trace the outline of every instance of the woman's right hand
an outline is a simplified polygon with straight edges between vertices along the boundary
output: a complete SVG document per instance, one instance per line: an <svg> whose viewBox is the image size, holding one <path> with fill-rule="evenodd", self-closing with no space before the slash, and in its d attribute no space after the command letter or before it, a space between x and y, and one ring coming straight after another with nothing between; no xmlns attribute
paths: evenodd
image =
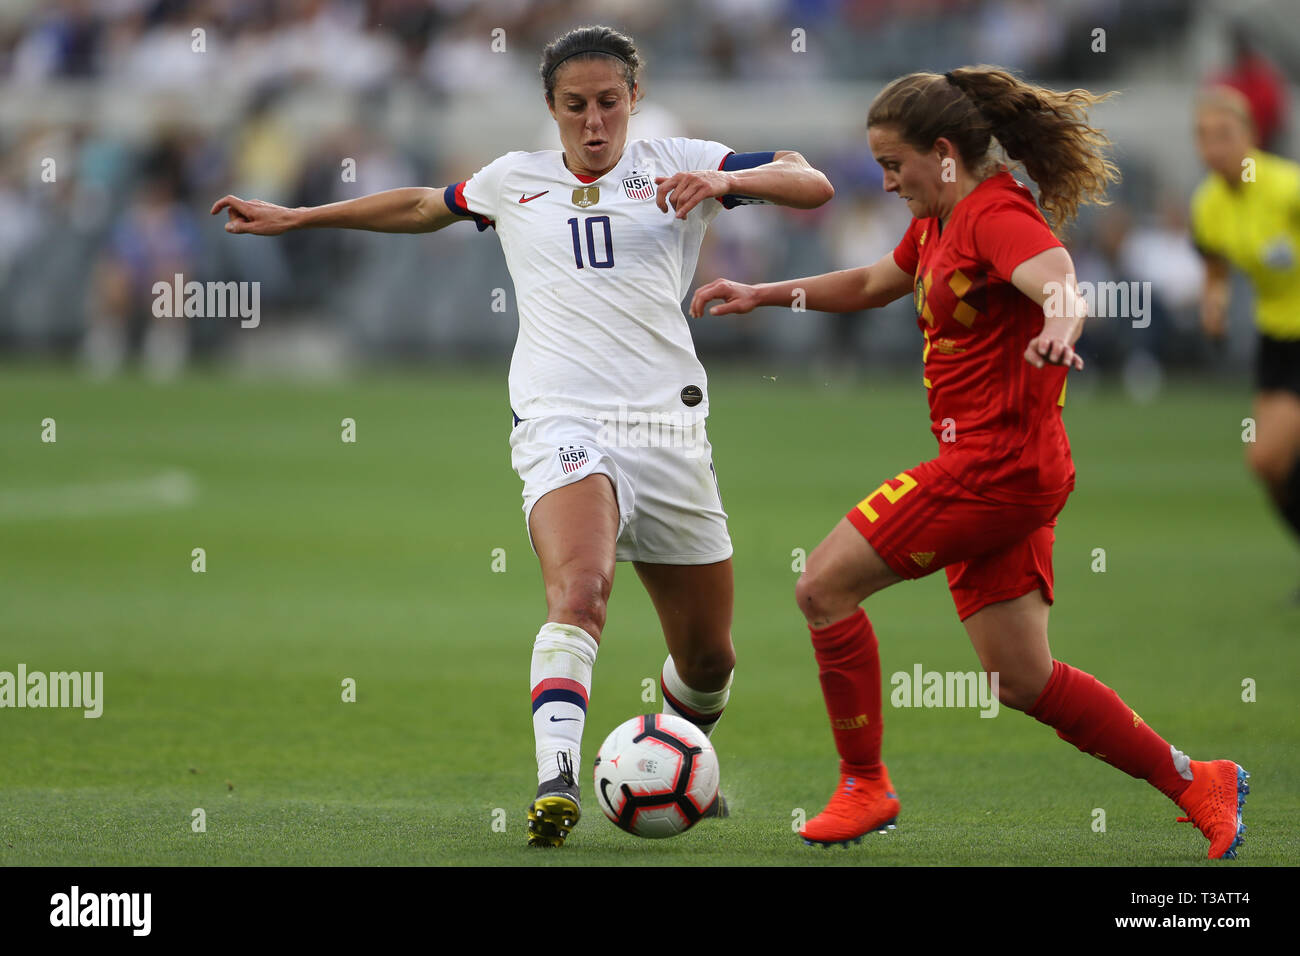
<svg viewBox="0 0 1300 956"><path fill-rule="evenodd" d="M722 303L711 307L708 313L712 315L737 314L747 313L762 304L756 286L747 285L724 279L717 279L697 289L691 301L689 313L693 318L702 317L705 304L714 299L723 299Z"/></svg>
<svg viewBox="0 0 1300 956"><path fill-rule="evenodd" d="M298 211L259 200L245 200L228 194L218 200L211 209L211 214L216 216L223 208L228 211L229 218L224 229L230 233L244 233L267 236L275 236L298 227Z"/></svg>

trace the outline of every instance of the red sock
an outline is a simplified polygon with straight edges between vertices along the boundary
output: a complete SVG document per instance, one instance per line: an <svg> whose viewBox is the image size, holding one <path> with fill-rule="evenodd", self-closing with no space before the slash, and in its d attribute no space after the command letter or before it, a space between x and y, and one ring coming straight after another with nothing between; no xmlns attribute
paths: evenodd
<svg viewBox="0 0 1300 956"><path fill-rule="evenodd" d="M1180 775L1174 763L1171 746L1157 734L1110 688L1093 676L1054 659L1052 675L1036 702L1026 713L1055 730L1060 738L1137 778L1146 780L1175 802L1191 782Z"/></svg>
<svg viewBox="0 0 1300 956"><path fill-rule="evenodd" d="M841 771L870 778L881 773L880 753L883 730L881 676L877 641L871 623L860 607L856 613L845 619L820 629L809 627L819 671L819 675L837 749L841 758Z"/></svg>

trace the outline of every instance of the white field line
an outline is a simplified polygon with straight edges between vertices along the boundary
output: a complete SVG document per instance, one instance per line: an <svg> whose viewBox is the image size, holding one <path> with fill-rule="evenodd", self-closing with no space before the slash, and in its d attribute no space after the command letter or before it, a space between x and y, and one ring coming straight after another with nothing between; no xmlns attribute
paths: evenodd
<svg viewBox="0 0 1300 956"><path fill-rule="evenodd" d="M174 469L148 477L24 489L0 489L0 521L16 521L58 518L79 518L186 507L197 499L197 487L192 475L182 470Z"/></svg>

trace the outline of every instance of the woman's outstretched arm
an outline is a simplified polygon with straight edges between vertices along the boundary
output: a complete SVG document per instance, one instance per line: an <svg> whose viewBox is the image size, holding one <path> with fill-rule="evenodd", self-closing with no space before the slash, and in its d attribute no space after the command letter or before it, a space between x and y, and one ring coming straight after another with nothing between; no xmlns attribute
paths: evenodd
<svg viewBox="0 0 1300 956"><path fill-rule="evenodd" d="M296 229L311 228L345 228L394 233L419 233L435 231L456 221L460 218L447 207L442 189L426 187L405 187L320 206L289 208L254 199L243 199L230 195L221 198L212 206L211 213L215 215L224 209L228 211L227 232L272 236Z"/></svg>

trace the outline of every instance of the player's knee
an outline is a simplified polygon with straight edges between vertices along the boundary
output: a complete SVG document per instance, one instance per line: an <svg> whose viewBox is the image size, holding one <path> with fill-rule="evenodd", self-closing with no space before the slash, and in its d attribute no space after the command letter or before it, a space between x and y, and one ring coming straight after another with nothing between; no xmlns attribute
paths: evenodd
<svg viewBox="0 0 1300 956"><path fill-rule="evenodd" d="M806 570L796 579L795 590L795 599L800 609L807 618L812 619L814 609L820 603L821 593L820 587Z"/></svg>
<svg viewBox="0 0 1300 956"><path fill-rule="evenodd" d="M598 639L605 623L607 604L613 583L606 574L597 570L580 570L566 574L561 581L547 589L549 619L578 626L589 633L592 637Z"/></svg>
<svg viewBox="0 0 1300 956"><path fill-rule="evenodd" d="M827 577L811 566L799 576L795 586L795 598L801 610L809 622L828 620L837 620L853 610L859 604L854 595L845 593L829 581Z"/></svg>

